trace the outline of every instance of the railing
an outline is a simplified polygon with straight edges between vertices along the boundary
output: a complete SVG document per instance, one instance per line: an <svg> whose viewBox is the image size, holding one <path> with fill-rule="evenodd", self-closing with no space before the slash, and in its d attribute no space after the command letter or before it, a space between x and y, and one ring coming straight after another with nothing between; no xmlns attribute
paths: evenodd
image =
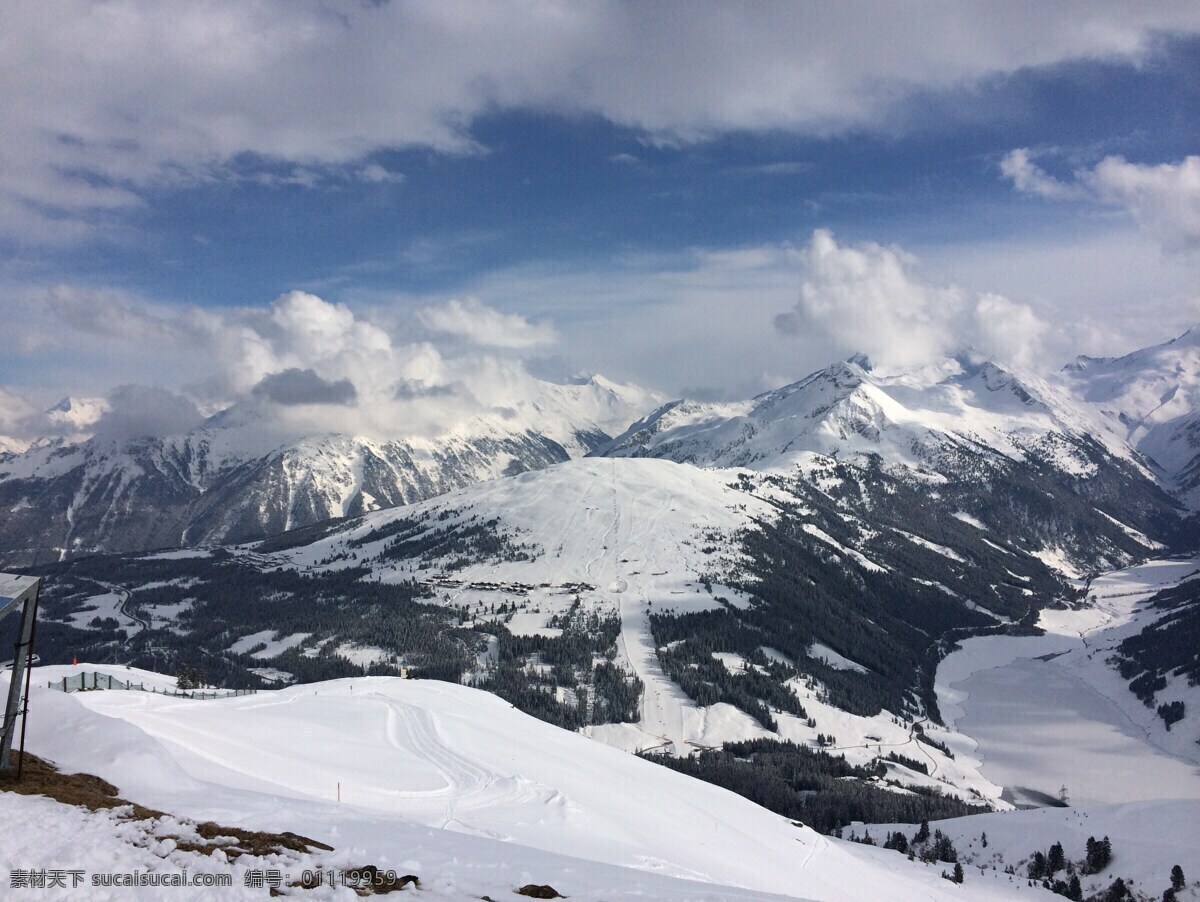
<svg viewBox="0 0 1200 902"><path fill-rule="evenodd" d="M189 699L214 699L249 695L257 693L257 689L240 689L215 691L148 688L142 683L135 683L97 672L84 672L74 676L64 677L59 681L48 681L48 688L55 689L67 693L81 691L106 690L127 690L142 691Z"/></svg>

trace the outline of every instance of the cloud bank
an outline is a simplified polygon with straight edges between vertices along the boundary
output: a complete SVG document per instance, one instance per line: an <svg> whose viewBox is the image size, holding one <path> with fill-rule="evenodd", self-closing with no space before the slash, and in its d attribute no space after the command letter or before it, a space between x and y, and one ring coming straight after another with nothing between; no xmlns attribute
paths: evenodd
<svg viewBox="0 0 1200 902"><path fill-rule="evenodd" d="M235 162L254 157L284 165L268 178L312 185L332 176L377 182L403 179L371 156L382 149L420 147L457 154L476 151L471 125L483 113L512 109L595 115L641 132L649 142L686 143L733 131L791 130L819 134L888 126L904 96L968 85L991 76L1078 59L1141 61L1161 34L1200 34L1200 13L1192 0L1140 4L1093 2L979 4L928 0L900 5L762 3L750 15L741 7L711 0L678 6L629 2L573 3L568 0L498 3L432 0L372 5L344 0L282 0L254 3L219 0L167 5L148 0L55 0L0 5L0 98L0 232L26 243L67 243L95 236L97 227L145 204L147 189L238 177Z"/></svg>
<svg viewBox="0 0 1200 902"><path fill-rule="evenodd" d="M497 416L513 404L537 397L544 384L530 375L520 353L547 347L557 339L552 326L493 309L477 300L423 306L415 315L394 317L387 328L365 315L305 291L286 292L265 308L154 307L118 294L58 287L29 334L54 359L77 357L100 391L106 378L128 379L85 408L96 413L86 422L78 422L82 406L73 418L38 409L15 390L0 387L0 434L9 450L37 437L58 435L73 439L88 431L110 439L165 436L187 431L221 410L227 419L252 421L263 433L281 438L337 432L384 438L435 436L478 416ZM144 386L162 383L169 372L172 390Z"/></svg>

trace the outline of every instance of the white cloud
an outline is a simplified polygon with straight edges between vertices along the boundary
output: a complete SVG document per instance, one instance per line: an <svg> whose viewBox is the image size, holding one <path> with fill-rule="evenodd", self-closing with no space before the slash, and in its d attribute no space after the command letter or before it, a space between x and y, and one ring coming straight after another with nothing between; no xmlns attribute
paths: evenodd
<svg viewBox="0 0 1200 902"><path fill-rule="evenodd" d="M13 390L0 385L0 454L9 451L22 451L27 446L31 423L39 412L29 401Z"/></svg>
<svg viewBox="0 0 1200 902"><path fill-rule="evenodd" d="M199 417L233 407L254 418L263 433L278 439L316 433L339 432L386 438L440 434L471 419L538 396L541 384L530 375L519 355L542 346L557 336L550 322L531 323L518 314L502 314L475 301L424 306L419 316L401 311L375 317L304 291L285 292L265 308L158 307L119 293L57 286L2 338L22 349L13 354L38 371L44 391L108 393L107 410L90 432L115 437L157 436L196 424ZM0 435L10 447L43 435L78 435L82 430L52 421L22 394L0 386ZM422 341L432 326L439 327L438 334ZM504 349L501 357L481 345Z"/></svg>
<svg viewBox="0 0 1200 902"><path fill-rule="evenodd" d="M1018 148L1009 152L1002 160L1000 166L1001 173L1011 180L1018 191L1034 194L1051 199L1066 200L1087 198L1087 191L1081 185L1065 183L1054 178L1032 162L1028 148Z"/></svg>
<svg viewBox="0 0 1200 902"><path fill-rule="evenodd" d="M1037 316L1029 305L1016 302L997 294L987 293L978 298L974 311L974 329L978 345L997 359L1035 370L1045 366L1046 362L1042 357L1043 341L1048 331L1048 325Z"/></svg>
<svg viewBox="0 0 1200 902"><path fill-rule="evenodd" d="M953 323L959 318L965 300L956 289L939 288L922 283L909 275L914 261L899 250L868 243L858 247L839 246L829 231L816 230L806 256L806 274L795 309L776 320L781 331L794 333L813 328L829 336L837 346L849 352L865 352L874 363L889 369L924 363L954 349Z"/></svg>
<svg viewBox="0 0 1200 902"><path fill-rule="evenodd" d="M315 404L320 405L352 405L357 397L357 390L349 379L330 380L324 379L311 369L290 368L266 376L253 388L252 393L269 399L276 404L289 405Z"/></svg>
<svg viewBox="0 0 1200 902"><path fill-rule="evenodd" d="M1169 250L1190 251L1200 249L1200 156L1188 156L1178 164L1142 165L1132 164L1120 157L1109 157L1101 161L1087 177L1087 182L1103 202L1127 209L1138 223Z"/></svg>
<svg viewBox="0 0 1200 902"><path fill-rule="evenodd" d="M560 379L584 370L680 394L735 398L777 387L860 349L888 358L888 334L906 338L901 358L917 347L954 351L950 336L1004 360L1055 369L1078 353L1116 355L1171 338L1195 321L1200 305L1193 264L1181 255L1163 257L1149 237L1106 220L1103 234L1024 234L985 242L919 248L920 263L908 252L880 245L840 243L826 233L822 241L606 260L589 269L524 266L490 272L466 288L496 309L521 310L536 324L553 311L558 344L488 351L457 336L429 331L411 311L445 307L436 297L388 295L340 305L306 293L286 294L265 309L169 307L115 292L60 287L54 290L0 286L7 326L0 334L0 358L22 374L22 393L41 411L66 394L97 395L125 383L157 384L185 394L209 414L236 401L255 403L290 431L339 428L372 436L435 431L538 390L521 357L539 374ZM351 381L358 403L314 410L254 398L251 390L265 378L289 369L311 370L324 382ZM800 290L807 283L817 312L835 290L850 298L850 313L870 320L854 296L859 286L878 299L887 284L906 302L901 312L880 314L895 332L868 321L863 332L840 327L835 309L810 322L796 306ZM110 314L129 324L116 335L104 325ZM42 425L19 434L26 439L58 430ZM784 334L772 324L781 313L794 334ZM824 247L825 260L810 271L810 258Z"/></svg>
<svg viewBox="0 0 1200 902"><path fill-rule="evenodd" d="M552 323L544 322L532 323L520 314L505 314L489 307L476 298L469 297L464 299L451 299L438 306L424 308L418 311L418 318L428 328L436 332L458 337L475 345L514 349L524 349L553 344L559 339Z"/></svg>
<svg viewBox="0 0 1200 902"><path fill-rule="evenodd" d="M1012 180L1016 190L1058 200L1088 199L1127 210L1138 224L1168 251L1193 251L1200 248L1200 156L1187 156L1182 162L1154 165L1133 164L1118 156L1105 157L1092 170L1082 169L1075 172L1073 182L1066 182L1053 178L1031 161L1028 149L1018 148L1006 155L1000 166L1002 174Z"/></svg>
<svg viewBox="0 0 1200 902"><path fill-rule="evenodd" d="M392 171L377 163L370 163L358 170L358 178L363 181L375 184L391 183L396 184L403 182L405 178L404 174L397 171Z"/></svg>
<svg viewBox="0 0 1200 902"><path fill-rule="evenodd" d="M302 0L253 3L219 0L167 5L149 0L53 0L0 5L5 52L0 55L0 230L27 242L79 240L98 224L142 202L146 187L228 177L228 163L247 153L285 164L283 181L314 185L324 168L339 167L368 180L400 177L366 161L378 149L423 146L454 153L475 150L469 126L480 113L511 108L590 113L642 131L650 141L680 143L734 130L796 129L819 133L880 124L895 115L896 101L913 91L958 87L992 75L1082 58L1141 60L1157 34L1200 32L1200 13L1192 0L1139 4L1114 2L982 5L931 0L901 5L761 3L750 16L739 6L715 2L674 5L514 0L510 3L428 0L378 5Z"/></svg>
<svg viewBox="0 0 1200 902"><path fill-rule="evenodd" d="M817 332L842 354L862 352L884 371L926 364L946 355L973 349L1011 364L1032 365L1040 362L1038 352L1045 326L1029 306L989 293L973 298L956 286L936 286L918 276L916 259L899 249L868 243L856 246L839 245L829 231L817 229L808 248L799 301L792 310L775 317L778 330L791 336Z"/></svg>

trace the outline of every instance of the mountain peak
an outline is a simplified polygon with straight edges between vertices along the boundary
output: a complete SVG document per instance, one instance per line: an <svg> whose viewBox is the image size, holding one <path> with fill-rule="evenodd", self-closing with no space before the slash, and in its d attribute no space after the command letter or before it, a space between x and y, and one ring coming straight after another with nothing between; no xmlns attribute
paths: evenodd
<svg viewBox="0 0 1200 902"><path fill-rule="evenodd" d="M45 412L47 419L58 426L68 426L77 431L85 431L94 426L109 409L109 403L102 398L82 398L66 396Z"/></svg>
<svg viewBox="0 0 1200 902"><path fill-rule="evenodd" d="M1166 343L1169 345L1183 345L1200 346L1200 323L1192 326L1179 336Z"/></svg>

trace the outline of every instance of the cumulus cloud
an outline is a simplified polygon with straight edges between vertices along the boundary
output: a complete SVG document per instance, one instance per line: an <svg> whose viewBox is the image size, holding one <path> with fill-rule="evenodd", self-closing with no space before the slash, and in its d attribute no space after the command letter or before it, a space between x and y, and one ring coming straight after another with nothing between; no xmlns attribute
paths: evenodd
<svg viewBox="0 0 1200 902"><path fill-rule="evenodd" d="M958 319L965 300L957 290L934 287L914 279L909 272L915 262L900 250L867 243L858 247L839 246L829 231L815 231L805 259L806 277L795 309L775 320L780 330L794 335L806 329L819 330L841 349L866 353L874 363L887 367L902 367L926 362L952 349L955 339L951 324Z"/></svg>
<svg viewBox="0 0 1200 902"><path fill-rule="evenodd" d="M1036 369L1045 362L1038 359L1048 330L1047 324L1037 316L1029 305L1013 301L1000 295L987 293L978 298L974 311L974 331L978 345L1000 360L1016 364L1025 368Z"/></svg>
<svg viewBox="0 0 1200 902"><path fill-rule="evenodd" d="M557 337L552 324L498 312L475 300L413 307L396 304L365 311L302 291L286 292L264 307L211 308L149 305L122 294L65 288L53 289L51 302L30 307L29 318L0 336L29 360L35 353L57 375L76 367L76 384L98 394L117 383L108 400L91 405L97 414L110 406L97 423L78 424L83 408L67 416L49 416L19 393L0 386L0 434L7 449L41 436L63 436L73 440L91 433L110 438L159 437L192 428L205 417L222 414L224 424L251 423L268 444L332 432L381 438L430 437L456 429L476 417L500 417L502 408L539 398L545 384L529 374L524 358ZM26 334L39 335L39 350L23 347ZM139 388L152 383L172 390Z"/></svg>
<svg viewBox="0 0 1200 902"><path fill-rule="evenodd" d="M427 398L449 397L463 390L464 386L438 385L427 385L417 380L401 379L394 385L392 395L395 400L406 401Z"/></svg>
<svg viewBox="0 0 1200 902"><path fill-rule="evenodd" d="M405 180L404 174L397 171L390 170L378 163L369 163L358 170L358 178L365 182L376 184L392 183L397 184Z"/></svg>
<svg viewBox="0 0 1200 902"><path fill-rule="evenodd" d="M1194 251L1200 248L1200 156L1188 156L1182 162L1147 165L1130 163L1121 156L1106 157L1093 168L1076 170L1070 183L1054 178L1033 162L1027 149L1017 148L1007 154L1000 164L1001 173L1012 181L1016 190L1056 200L1075 200L1086 199L1127 210L1138 224L1168 251Z"/></svg>
<svg viewBox="0 0 1200 902"><path fill-rule="evenodd" d="M118 337L142 342L169 338L178 333L170 321L138 305L129 298L113 292L84 290L61 284L50 288L47 299L49 307L63 323L76 330L103 338Z"/></svg>
<svg viewBox="0 0 1200 902"><path fill-rule="evenodd" d="M29 435L30 427L38 412L28 400L13 390L0 386L0 452L23 450L32 436Z"/></svg>
<svg viewBox="0 0 1200 902"><path fill-rule="evenodd" d="M314 404L319 405L351 405L357 398L357 390L351 381L345 378L334 381L324 379L311 369L290 368L280 372L267 375L252 389L252 394L282 405Z"/></svg>
<svg viewBox="0 0 1200 902"><path fill-rule="evenodd" d="M452 299L439 306L422 308L417 315L425 326L433 331L458 337L472 344L499 348L524 349L553 344L558 337L553 325L547 322L532 323L520 314L505 314L489 307L476 298L470 297L462 300Z"/></svg>
<svg viewBox="0 0 1200 902"><path fill-rule="evenodd" d="M777 330L789 336L821 337L840 354L864 353L884 371L926 364L944 356L973 348L1008 363L1029 365L1037 361L1037 349L1046 328L1029 306L990 293L972 298L959 287L934 285L917 275L917 260L900 249L867 242L857 246L839 245L830 232L817 229L804 256L805 277L796 307L774 318Z"/></svg>
<svg viewBox="0 0 1200 902"><path fill-rule="evenodd" d="M579 4L563 0L526 4L421 0L381 5L313 0L242 3L229 0L168 6L148 0L59 0L0 5L5 52L0 58L0 197L0 228L27 241L69 241L87 237L95 225L142 203L147 186L230 177L231 161L253 156L279 163L297 184L319 184L321 170L340 168L368 179L386 175L367 162L378 149L423 146L452 153L476 150L469 126L480 113L515 108L594 114L642 131L650 141L680 143L729 131L787 129L822 133L881 123L906 93L961 86L993 75L1083 58L1140 60L1157 34L1200 32L1200 20L1193 0L1164 0L1158 3L947 4L933 0L897 5L769 3L749 15L739 6L705 1L684 7L634 3Z"/></svg>

